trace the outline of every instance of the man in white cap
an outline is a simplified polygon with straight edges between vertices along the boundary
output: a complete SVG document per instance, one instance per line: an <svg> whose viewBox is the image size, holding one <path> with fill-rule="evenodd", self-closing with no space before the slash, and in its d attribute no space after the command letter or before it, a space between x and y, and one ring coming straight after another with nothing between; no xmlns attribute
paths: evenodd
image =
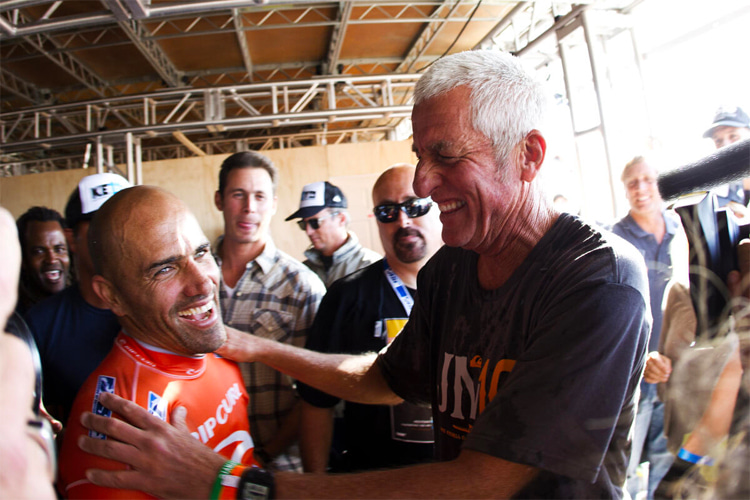
<svg viewBox="0 0 750 500"><path fill-rule="evenodd" d="M65 209L66 224L65 235L72 257L77 278L76 283L36 305L28 311L25 318L32 331L39 349L44 373L44 400L50 413L61 421L65 422L77 392L90 373L94 370L112 348L113 341L120 328L117 318L102 302L92 289L93 264L88 249L87 239L90 220L101 205L117 192L132 185L118 174L104 173L84 177L70 196Z"/></svg>
<svg viewBox="0 0 750 500"><path fill-rule="evenodd" d="M363 247L354 232L348 231L349 217L346 197L338 187L326 181L308 184L303 187L299 209L285 220L300 219L298 223L301 229L305 231L311 242L311 246L304 252L307 258L303 263L315 272L328 288L335 281L381 259L381 256L374 251Z"/></svg>
<svg viewBox="0 0 750 500"><path fill-rule="evenodd" d="M740 107L720 107L716 112L710 128L703 134L703 138L712 138L717 150L737 142L750 138L750 118ZM717 195L720 207L729 206L740 219L747 215L746 207L750 198L750 178L746 178L742 181L729 183L714 190Z"/></svg>

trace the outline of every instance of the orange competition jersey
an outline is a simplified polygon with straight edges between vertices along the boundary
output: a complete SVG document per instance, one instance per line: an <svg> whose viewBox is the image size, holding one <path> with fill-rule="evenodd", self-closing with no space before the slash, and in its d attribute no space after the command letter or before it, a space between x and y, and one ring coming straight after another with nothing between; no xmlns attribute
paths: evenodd
<svg viewBox="0 0 750 500"><path fill-rule="evenodd" d="M98 402L98 394L109 391L134 402L168 423L172 410L179 405L187 408L187 426L194 437L229 459L246 464L252 464L253 441L250 436L247 411L248 399L239 368L235 363L212 354L196 357L181 356L140 342L120 332L111 351L81 388L74 402L66 430L59 461L59 490L67 498L153 498L141 492L98 487L85 480L85 470L92 468L116 470L126 467L116 462L84 453L76 444L79 437L85 433L103 440L107 437L85 429L80 423L80 415L86 411L112 417L111 412Z"/></svg>

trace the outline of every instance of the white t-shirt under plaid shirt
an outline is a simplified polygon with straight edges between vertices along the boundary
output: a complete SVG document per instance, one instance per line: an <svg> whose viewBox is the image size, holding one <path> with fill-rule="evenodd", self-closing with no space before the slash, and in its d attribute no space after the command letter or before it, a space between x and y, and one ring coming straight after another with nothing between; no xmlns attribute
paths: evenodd
<svg viewBox="0 0 750 500"><path fill-rule="evenodd" d="M233 289L229 289L222 283L220 297L223 319L226 324L242 331L281 342L303 347L321 300L327 290L318 276L300 262L276 248L270 237L262 253L254 260L247 263L245 271ZM292 378L260 363L239 363L249 398L248 414L250 420L251 434L257 447L263 447L275 434L286 416L291 412L298 398ZM274 460L274 469L302 471L298 450L295 446Z"/></svg>

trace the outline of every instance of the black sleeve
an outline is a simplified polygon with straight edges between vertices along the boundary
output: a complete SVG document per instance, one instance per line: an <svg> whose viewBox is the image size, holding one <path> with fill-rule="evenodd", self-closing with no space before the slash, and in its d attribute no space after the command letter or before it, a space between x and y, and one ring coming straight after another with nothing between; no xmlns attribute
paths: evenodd
<svg viewBox="0 0 750 500"><path fill-rule="evenodd" d="M347 330L353 327L352 315L353 307L352 294L343 292L343 282L336 282L330 288L322 300L307 339L305 347L310 350L327 353L342 353L342 335L346 334ZM303 400L314 406L322 408L329 408L335 406L340 399L318 390L297 380L297 390Z"/></svg>

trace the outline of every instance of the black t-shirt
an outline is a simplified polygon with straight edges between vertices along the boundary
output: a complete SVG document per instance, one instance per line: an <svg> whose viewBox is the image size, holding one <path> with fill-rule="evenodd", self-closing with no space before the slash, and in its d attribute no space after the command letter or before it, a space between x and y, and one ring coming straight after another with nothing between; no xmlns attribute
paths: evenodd
<svg viewBox="0 0 750 500"><path fill-rule="evenodd" d="M96 308L85 301L77 285L73 285L37 304L27 312L26 319L38 346L44 373L44 401L49 412L65 423L76 395L87 378L107 355L111 349L115 338L121 328L115 314L109 310Z"/></svg>
<svg viewBox="0 0 750 500"><path fill-rule="evenodd" d="M321 303L306 343L308 349L323 352L356 354L379 351L388 343L388 330L392 336L400 330L406 320L406 312L384 275L384 265L382 260L337 281L331 286ZM392 406L368 405L345 402L343 421L341 425L342 439L336 454L337 460L331 459L331 471L349 471L391 467L431 460L433 456L433 443L413 443L393 438ZM329 408L337 404L340 400L297 381L298 391L303 399L314 406ZM431 419L430 409L418 408L426 419ZM432 440L432 430L429 424L428 439ZM416 291L409 289L412 297Z"/></svg>
<svg viewBox="0 0 750 500"><path fill-rule="evenodd" d="M506 282L496 290L482 290L477 277L477 253L444 246L420 272L415 307L406 328L377 360L389 386L405 400L432 402L438 459L453 459L465 448L541 469L541 474L518 495L534 498L620 498L629 456L628 432L634 418L634 396L643 367L650 326L648 314L648 288L644 261L633 247L612 234L601 232L572 216L563 214Z"/></svg>

